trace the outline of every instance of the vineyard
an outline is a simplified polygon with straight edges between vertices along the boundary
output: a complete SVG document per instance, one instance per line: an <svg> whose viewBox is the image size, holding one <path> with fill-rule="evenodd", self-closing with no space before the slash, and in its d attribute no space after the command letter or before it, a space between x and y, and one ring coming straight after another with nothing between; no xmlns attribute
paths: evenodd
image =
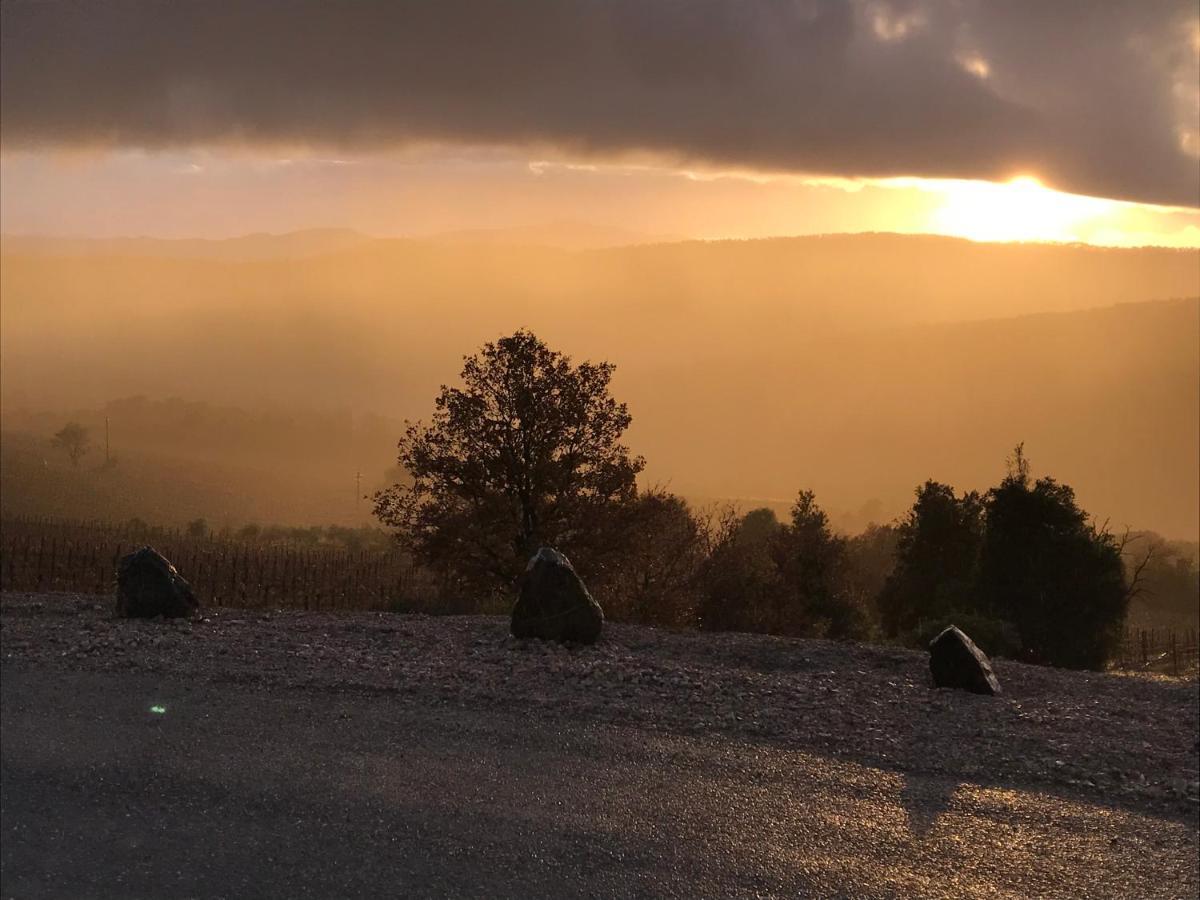
<svg viewBox="0 0 1200 900"><path fill-rule="evenodd" d="M116 562L122 555L148 543L172 561L190 583L202 605L222 607L295 607L320 610L384 610L402 612L481 612L478 601L455 595L453 587L418 567L396 548L351 551L337 546L300 547L279 542L257 542L216 537L196 537L177 530L157 528L138 523L75 522L25 518L7 518L0 522L0 587L4 590L104 594L113 592Z"/></svg>
<svg viewBox="0 0 1200 900"><path fill-rule="evenodd" d="M1130 628L1125 631L1119 652L1112 664L1113 668L1134 671L1150 671L1174 675L1196 675L1200 667L1200 636L1195 628Z"/></svg>

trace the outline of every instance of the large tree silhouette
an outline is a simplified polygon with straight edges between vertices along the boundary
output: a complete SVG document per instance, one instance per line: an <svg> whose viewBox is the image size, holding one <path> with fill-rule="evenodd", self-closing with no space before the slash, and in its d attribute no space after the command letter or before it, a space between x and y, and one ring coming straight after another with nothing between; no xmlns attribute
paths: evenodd
<svg viewBox="0 0 1200 900"><path fill-rule="evenodd" d="M431 422L410 424L398 447L398 463L411 477L412 485L395 485L374 495L375 513L425 563L468 579L499 587L514 584L537 546L548 543L566 552L583 574L597 569L621 544L613 530L613 508L636 497L636 476L645 463L620 442L632 419L625 405L615 401L607 392L614 367L606 362L572 364L570 358L549 348L531 332L520 331L484 347L464 362L461 387L442 386Z"/></svg>

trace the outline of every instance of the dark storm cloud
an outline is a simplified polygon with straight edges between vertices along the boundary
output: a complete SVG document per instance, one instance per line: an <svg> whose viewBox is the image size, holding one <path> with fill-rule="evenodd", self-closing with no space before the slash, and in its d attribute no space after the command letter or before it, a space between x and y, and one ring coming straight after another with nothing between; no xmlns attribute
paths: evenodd
<svg viewBox="0 0 1200 900"><path fill-rule="evenodd" d="M429 2L30 2L4 2L0 126L5 148L106 145L154 148L231 143L301 144L365 150L423 141L552 146L577 155L650 152L684 163L854 176L906 175L1001 178L1030 170L1056 186L1084 193L1181 205L1200 205L1200 170L1183 142L1197 141L1195 0L1132 0L1127 4L1030 0L935 2L655 2L651 0L433 0Z"/></svg>

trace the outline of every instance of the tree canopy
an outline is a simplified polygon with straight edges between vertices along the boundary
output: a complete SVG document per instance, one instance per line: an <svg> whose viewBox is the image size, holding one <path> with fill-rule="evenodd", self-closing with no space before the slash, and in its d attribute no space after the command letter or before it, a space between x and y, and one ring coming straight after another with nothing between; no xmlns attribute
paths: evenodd
<svg viewBox="0 0 1200 900"><path fill-rule="evenodd" d="M981 555L979 578L980 599L989 613L1015 625L1029 660L1071 668L1102 668L1118 645L1131 593L1122 562L1120 544L1112 535L1090 524L1087 514L1077 506L1073 489L1047 476L1032 482L1027 469L1017 468L986 495L987 527Z"/></svg>
<svg viewBox="0 0 1200 900"><path fill-rule="evenodd" d="M398 446L398 461L413 483L395 485L374 495L375 513L384 523L397 528L399 535L423 561L471 580L504 587L514 583L539 545L551 544L571 557L583 575L599 567L613 549L611 529L614 506L636 497L636 477L645 464L620 441L631 420L627 407L611 398L608 387L615 367L606 362L576 364L523 329L484 346L477 354L465 358L459 388L442 385L430 423L410 423Z"/></svg>
<svg viewBox="0 0 1200 900"><path fill-rule="evenodd" d="M879 598L881 622L885 631L893 636L916 629L923 619L946 617L955 611L964 612L974 609L978 558L983 535L984 511L981 497L973 491L958 497L951 486L931 480L917 488L915 501L906 518L899 524L895 568L885 583Z"/></svg>

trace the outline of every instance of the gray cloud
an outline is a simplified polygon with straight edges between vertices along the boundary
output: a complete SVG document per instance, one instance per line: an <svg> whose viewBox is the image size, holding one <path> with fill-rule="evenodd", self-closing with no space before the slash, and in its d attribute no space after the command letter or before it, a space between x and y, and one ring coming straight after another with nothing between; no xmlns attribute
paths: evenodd
<svg viewBox="0 0 1200 900"><path fill-rule="evenodd" d="M682 163L855 176L1006 177L1031 170L1056 187L1089 194L1177 205L1200 206L1200 127L1194 0L928 2L564 0L381 2L118 0L95 2L3 2L0 59L0 137L5 148L112 145L157 148L234 143L295 144L361 151L422 141L551 146L578 156L647 152Z"/></svg>

